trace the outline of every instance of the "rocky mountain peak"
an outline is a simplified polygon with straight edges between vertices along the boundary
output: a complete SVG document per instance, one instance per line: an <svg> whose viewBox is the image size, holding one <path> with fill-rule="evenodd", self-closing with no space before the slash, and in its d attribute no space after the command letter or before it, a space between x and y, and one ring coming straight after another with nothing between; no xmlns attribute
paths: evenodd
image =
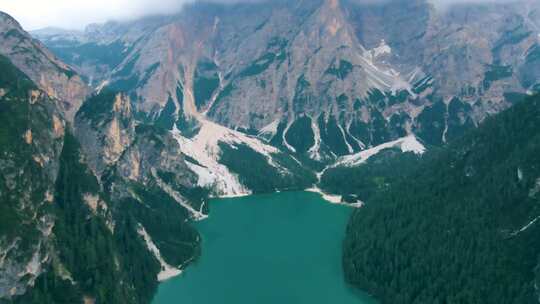
<svg viewBox="0 0 540 304"><path fill-rule="evenodd" d="M532 0L515 0L524 5L466 3L438 11L426 0L305 0L301 1L271 0L229 4L196 1L176 15L148 17L137 20L89 25L85 31L67 31L51 28L34 32L43 44L26 33L12 17L0 12L0 208L9 220L0 229L8 238L0 237L0 300L20 299L15 303L29 303L27 295L41 304L42 293L55 304L66 293L70 302L123 303L149 303L158 282L180 273L200 251L200 237L189 222L207 218L209 196L231 196L307 189L321 184L327 174L360 165L371 168L372 161L396 171L385 159L401 152L423 153L427 147L446 145L480 123L486 117L503 110L540 89L540 3ZM526 188L527 169L519 166L517 179L532 198L537 194L538 177ZM387 182L378 180L373 181L380 191L388 191ZM466 178L480 172L464 168ZM359 174L346 174L346 183ZM508 172L515 174L515 161ZM364 198L355 195L343 200Z"/></svg>
<svg viewBox="0 0 540 304"><path fill-rule="evenodd" d="M4 12L0 11L0 27L2 30L11 29L17 29L22 31L22 28L20 24L13 17L8 14Z"/></svg>
<svg viewBox="0 0 540 304"><path fill-rule="evenodd" d="M326 0L325 3L330 9L337 9L339 6L339 0Z"/></svg>
<svg viewBox="0 0 540 304"><path fill-rule="evenodd" d="M61 109L68 121L72 121L75 114L88 94L90 90L83 81L81 77L69 66L60 61L37 40L33 39L12 17L5 13L0 13L0 36L2 36L2 44L0 44L0 54L5 56L18 68L22 71L43 90L50 96L58 100Z"/></svg>
<svg viewBox="0 0 540 304"><path fill-rule="evenodd" d="M131 117L131 102L129 96L123 93L117 93L114 98L113 111L113 112L121 114L124 117Z"/></svg>
<svg viewBox="0 0 540 304"><path fill-rule="evenodd" d="M183 117L202 117L228 127L256 134L272 130L273 141L292 147L286 140L288 131L296 129L295 122L310 125L316 143L320 129L333 129L333 136L321 134L329 140L333 137L344 138L333 143L332 154L344 154L412 133L420 134L430 143L440 144L463 131L465 125L475 125L490 113L495 113L509 106L508 92L523 94L533 89L540 79L538 73L524 67L528 64L537 64L538 4L523 0L524 5L494 4L484 11L479 4L464 4L440 10L425 0L371 2L351 0L290 1L273 1L241 4L232 6L207 3L195 3L176 16L113 23L93 26L91 32L106 33L108 43L101 38L95 40L96 47L107 49L118 48L120 56L100 73L90 72L89 77L104 75L109 87L129 93L135 110L156 121L173 121ZM98 58L89 58L86 64L76 64L81 71L102 61ZM63 53L72 52L71 58L83 59L78 51L62 48ZM53 47L60 45L45 39ZM83 43L92 41L89 35Z"/></svg>
<svg viewBox="0 0 540 304"><path fill-rule="evenodd" d="M343 13L340 6L339 0L325 0L320 9L316 23L319 23L322 28L323 32L321 34L322 36L335 37L340 31L344 30L347 26Z"/></svg>

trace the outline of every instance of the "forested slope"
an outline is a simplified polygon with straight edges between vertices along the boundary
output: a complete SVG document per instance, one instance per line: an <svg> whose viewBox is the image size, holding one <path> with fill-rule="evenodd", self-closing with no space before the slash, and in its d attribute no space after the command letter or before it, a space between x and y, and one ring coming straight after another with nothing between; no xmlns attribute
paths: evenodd
<svg viewBox="0 0 540 304"><path fill-rule="evenodd" d="M356 199L367 202L373 197L386 192L390 190L392 185L407 177L418 165L422 157L411 152L403 152L395 148L389 148L382 151L372 157L362 164L357 166L340 165L326 169L321 177L319 186L324 192L341 195L345 198Z"/></svg>
<svg viewBox="0 0 540 304"><path fill-rule="evenodd" d="M389 190L374 196L365 207L356 211L351 218L345 238L343 262L347 280L355 286L372 294L383 303L538 303L535 276L539 269L540 233L540 164L540 96L531 97L498 116L486 120L481 127L472 131L446 149L426 155L415 170L406 178L393 185Z"/></svg>
<svg viewBox="0 0 540 304"><path fill-rule="evenodd" d="M123 159L116 167L106 167L107 176L100 181L88 165L88 157L58 108L58 100L49 96L5 57L0 54L0 169L0 303L150 303L165 266L175 269L181 268L198 257L200 250L200 237L191 224L192 217L184 207L157 185L156 178L132 180L123 177L119 170L128 166ZM140 160L148 170L155 169L158 173L195 205L207 197L202 189L192 188L182 191L183 170L166 171L167 167L156 164L154 153L145 153L147 159ZM165 148L177 149L167 137L153 130L146 132L139 127L133 144L125 154L126 158L143 148L158 147L151 151L158 155L166 155ZM153 240L161 259L149 248L148 239Z"/></svg>

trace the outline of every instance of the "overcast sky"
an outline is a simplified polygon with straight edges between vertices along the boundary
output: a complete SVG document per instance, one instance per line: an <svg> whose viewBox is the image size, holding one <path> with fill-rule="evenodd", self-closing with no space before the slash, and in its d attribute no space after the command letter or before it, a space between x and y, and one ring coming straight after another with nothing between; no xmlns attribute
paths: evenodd
<svg viewBox="0 0 540 304"><path fill-rule="evenodd" d="M27 31L50 26L74 29L80 29L89 23L100 22L104 22L113 19L124 19L141 17L142 15L176 12L180 10L182 5L189 0L0 0L0 10L8 13L18 20Z"/></svg>
<svg viewBox="0 0 540 304"><path fill-rule="evenodd" d="M8 13L17 19L27 31L50 26L72 29L81 29L89 23L102 22L110 20L124 20L154 14L173 13L177 12L181 9L182 5L193 0L0 0L0 10ZM445 3L461 2L462 3L473 2L512 1L510 0L431 0L438 4ZM253 0L211 0L220 2L255 1ZM387 1L385 0L367 0L370 1Z"/></svg>

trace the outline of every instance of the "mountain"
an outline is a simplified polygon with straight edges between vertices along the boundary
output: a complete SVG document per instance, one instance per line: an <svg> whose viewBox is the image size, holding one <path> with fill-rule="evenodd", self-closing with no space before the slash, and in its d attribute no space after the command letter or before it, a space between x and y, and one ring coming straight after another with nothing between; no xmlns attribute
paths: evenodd
<svg viewBox="0 0 540 304"><path fill-rule="evenodd" d="M110 123L118 128L129 120L130 105L122 94L103 93L92 97L81 106L75 93L90 91L72 69L58 60L39 43L30 38L11 17L1 13L0 52L0 112L2 123L0 132L0 303L148 303L154 294L158 281L180 272L180 268L197 258L200 247L200 237L191 224L191 219L198 219L206 211L203 201L207 192L195 186L194 175L187 167L182 155L178 153L178 143L171 135L150 126L135 126L127 123L135 142L129 145L122 157L115 154L115 146L129 144L125 142L105 142L109 152L105 159L115 159L114 166L107 168L106 178L98 178L92 158L83 151L73 129L74 111L84 118L89 108L96 115L101 114L96 107L116 116Z"/></svg>
<svg viewBox="0 0 540 304"><path fill-rule="evenodd" d="M260 159L268 159L265 171L279 179L292 179L279 173L290 172L296 188L314 183L314 176L302 179L297 163L318 170L346 155L353 154L402 138L415 135L426 146L441 146L476 126L487 117L507 108L528 94L533 93L540 76L536 74L540 8L537 2L524 0L517 4L462 4L441 11L426 1L385 1L378 4L355 0L318 0L314 1L265 1L229 5L200 2L186 6L179 14L164 17L154 16L132 21L95 24L80 32L47 29L32 33L86 78L97 91L104 89L121 92L130 100L134 123L153 124L170 130L181 144L182 153L189 156L188 166L198 175L198 185L212 188L217 195L235 195L265 189L290 188L277 181L271 186L245 185L236 174L252 176L222 163L231 157L221 155L239 150L223 148L222 142L246 145ZM90 158L97 159L107 147L96 150L98 137L80 134L89 130L83 121L76 120L75 127ZM274 158L279 155L293 154L286 162L296 168L289 168ZM217 140L209 138L208 134L219 134Z"/></svg>
<svg viewBox="0 0 540 304"><path fill-rule="evenodd" d="M181 113L202 115L205 119L258 137L282 149L316 161L327 161L412 134L431 145L440 145L455 138L487 117L507 108L527 93L534 92L539 81L538 66L540 7L537 1L523 0L518 3L461 4L441 11L425 0L396 0L377 3L354 0L315 0L311 1L266 1L228 5L209 3L196 3L188 6L179 14L162 18L153 17L129 22L116 22L91 26L79 34L34 32L36 36L63 59L89 78L94 87L108 86L129 93L136 109L150 121L159 120L164 111L174 122L183 119ZM88 69L98 65L100 70Z"/></svg>
<svg viewBox="0 0 540 304"><path fill-rule="evenodd" d="M373 229L378 229L378 220L397 213L380 214L379 208L403 206L391 200L410 188L418 190L411 197L439 189L436 180L451 188L460 186L444 178L458 173L442 166L464 155L452 156L461 147L477 158L465 167L468 179L481 179L479 186L491 189L490 176L504 176L503 184L514 184L505 170L515 168L522 183L497 197L485 196L505 207L500 197L518 204L525 188L533 195L515 210L491 211L492 223L478 211L489 208L472 183L458 193L472 196L470 213L449 213L447 219L479 219L471 229L486 237L481 253L492 247L499 250L485 261L506 266L507 251L520 250L508 263L521 259L524 265L492 276L514 286L530 279L536 244L524 249L521 237L534 229L535 209L526 204L535 198L533 158L528 158L534 137L535 113L534 102L517 102L538 90L540 5L536 1L522 0L517 4L462 4L442 11L424 0L395 0L376 3L360 0L280 0L230 4L195 2L174 15L92 25L80 32L49 28L27 34L12 17L0 12L0 116L0 238L0 301L17 303L149 303L160 281L176 275L200 256L201 238L192 223L209 215L208 198L322 187L364 207L351 221L346 242L345 264L349 281L379 296L381 286L390 286L379 299L411 299L409 294L386 283L387 268L366 284L355 246L367 246L383 259L391 254L371 244L384 240L395 246L395 239L374 230L373 237L357 238L365 228L358 214L366 213ZM514 232L526 227L509 247L490 233L477 228L487 223ZM520 168L502 167L497 172L475 165L490 165L524 156ZM445 150L445 146L485 120L484 127ZM446 211L439 206L425 206L417 201L411 210L430 212ZM412 174L422 174L417 188L402 181ZM529 284L516 292L520 301L531 294ZM498 151L497 143L520 155L513 157ZM489 117L517 103L516 107L495 120ZM476 268L484 279L493 274L483 268ZM341 189L346 174L353 189ZM415 223L419 219L411 212L404 217ZM477 301L481 291L465 296ZM467 236L462 239L472 243L479 240ZM508 283L502 274L517 280ZM518 226L527 219L530 226ZM397 165L404 170L395 175ZM509 295L492 293L504 299Z"/></svg>
<svg viewBox="0 0 540 304"><path fill-rule="evenodd" d="M65 129L65 123L54 102L18 69L4 56L0 56L2 71L0 78L0 105L3 124L0 132L1 150L0 170L1 194L2 199L0 229L1 233L0 246L1 250L0 295L23 293L27 284L33 284L41 270L39 262L45 255L46 247L42 241L50 236L52 219L43 212L53 200L54 184L60 164L60 157ZM26 250L17 250L22 247ZM23 239L17 238L24 235Z"/></svg>
<svg viewBox="0 0 540 304"><path fill-rule="evenodd" d="M208 196L245 194L290 189L304 189L316 182L315 174L293 157L258 139L222 126L194 115L184 122L196 121L192 126L169 120L165 112L156 121L148 120L135 106L130 92L121 92L109 87L91 91L74 69L63 63L30 36L8 15L0 14L0 23L5 31L0 33L0 68L3 72L0 78L0 104L3 124L0 128L0 203L1 212L0 239L0 302L19 303L149 303L159 282L180 273L185 266L199 258L200 238L191 223L208 217ZM79 103L79 95L70 95L72 89L79 89L86 99Z"/></svg>
<svg viewBox="0 0 540 304"><path fill-rule="evenodd" d="M2 43L0 47L0 53L9 59L16 67L27 75L41 89L57 99L61 110L70 122L73 117L90 91L90 90L73 69L56 58L44 45L24 31L17 21L5 13L0 12L0 32Z"/></svg>
<svg viewBox="0 0 540 304"><path fill-rule="evenodd" d="M497 116L486 120L479 128L470 132L441 151L427 153L422 160L407 160L414 165L399 176L379 169L385 165L374 163L362 173L374 173L371 177L390 175L390 184L384 189L369 190L371 184L365 183L360 195L368 194L365 206L355 212L350 221L345 238L343 263L347 280L355 286L370 293L382 303L537 303L539 296L537 287L540 256L540 244L538 240L540 212L539 206L540 200L540 131L540 95L529 98Z"/></svg>

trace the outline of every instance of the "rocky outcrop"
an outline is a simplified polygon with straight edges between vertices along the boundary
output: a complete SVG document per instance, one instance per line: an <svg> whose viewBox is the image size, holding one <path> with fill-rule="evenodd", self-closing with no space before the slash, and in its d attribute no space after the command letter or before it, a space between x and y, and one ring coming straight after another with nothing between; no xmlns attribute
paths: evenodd
<svg viewBox="0 0 540 304"><path fill-rule="evenodd" d="M540 7L535 1L522 0L518 3L463 4L439 9L424 0L405 1L395 0L378 3L352 0L319 0L315 1L265 1L231 6L205 3L190 4L178 15L157 20L150 18L137 21L92 26L91 30L100 34L92 41L104 47L113 41L121 41L125 47L114 69L110 69L105 84L115 89L132 93L134 108L144 113L151 120L158 120L169 107L176 118L201 115L220 124L252 134L264 133L264 139L287 150L318 159L348 154L414 133L427 143L441 145L490 115L508 107L525 93L535 90L539 75L527 67L537 65L540 61L538 42ZM309 141L302 143L294 140L300 127L307 119ZM49 46L58 47L58 39L40 35ZM90 35L84 35L80 42L89 43Z"/></svg>
<svg viewBox="0 0 540 304"><path fill-rule="evenodd" d="M0 68L3 72L0 76L0 87L4 88L5 94L0 97L0 119L2 123L0 130L0 283L0 299L8 299L25 293L28 287L33 285L43 270L43 265L50 263L51 253L48 248L52 241L51 232L55 219L48 211L53 200L54 189L60 165L60 156L63 145L63 136L57 130L64 127L65 123L56 107L56 102L44 92L40 90L4 56L0 55Z"/></svg>
<svg viewBox="0 0 540 304"><path fill-rule="evenodd" d="M11 17L0 13L0 57L3 71L14 71L15 75L0 73L0 115L4 124L0 128L0 218L0 298L19 298L20 294L35 296L45 284L33 284L38 280L67 282L66 289L85 301L108 302L112 296L119 302L140 303L149 301L156 283L153 277L163 278L163 272L176 273L199 253L200 238L189 222L207 217L207 196L233 195L307 188L317 181L313 170L338 159L365 158L381 147L409 145L418 148L422 143L442 145L489 116L509 106L523 95L540 89L538 72L533 67L540 65L539 27L540 6L533 0L522 0L517 4L464 4L439 11L425 0L360 1L352 0L285 1L277 0L228 5L196 2L177 15L89 26L84 32L42 31L34 33L75 68L64 64L22 30ZM109 276L96 278L95 267L104 267ZM80 73L96 91L86 100L90 90L76 73ZM93 281L97 286L78 287Z"/></svg>
<svg viewBox="0 0 540 304"><path fill-rule="evenodd" d="M58 101L59 106L68 121L72 121L75 114L88 94L89 89L78 74L70 67L59 60L37 40L33 39L13 18L4 13L0 12L0 38L2 42L0 45L0 53L10 59L13 64L24 73L45 92L51 97Z"/></svg>
<svg viewBox="0 0 540 304"><path fill-rule="evenodd" d="M112 92L103 92L88 99L75 118L75 133L80 142L86 154L89 165L97 176L101 176L104 170L108 167L116 163L124 152L126 148L130 146L134 139L135 135L135 124L132 111L130 98L125 94Z"/></svg>
<svg viewBox="0 0 540 304"><path fill-rule="evenodd" d="M157 128L136 128L129 98L124 94L116 93L96 95L85 103L75 121L76 130L83 144L73 135L73 130L59 109L58 101L43 91L5 57L0 54L0 87L5 90L0 100L0 179L0 302L19 303L51 303L88 301L122 303L149 303L161 274L159 263L163 262L175 269L174 274L198 256L200 238L190 224L190 219L201 219L207 212L205 191L194 186L196 179L188 169L172 135ZM148 236L157 242L150 249L145 239L138 234L140 227L145 227ZM161 252L159 262L155 256L155 251ZM131 268L141 269L134 273Z"/></svg>
<svg viewBox="0 0 540 304"><path fill-rule="evenodd" d="M87 101L72 124L67 119L78 106L67 108L61 96L70 96L67 91L72 84L63 82L54 69L48 70L53 63L46 53L37 53L39 45L28 37L11 18L2 15L1 29L13 25L16 30L0 36L0 119L3 123L0 127L0 302L19 303L50 303L87 301L128 303L146 303L150 301L157 284L155 278L160 273L159 264L162 260L177 270L195 258L199 249L199 235L190 225L190 210L195 210L200 215L208 212L204 204L205 192L194 190L194 177L186 167L175 140L167 133L160 135L159 131L137 132L130 99L126 94L116 93L97 95ZM148 248L144 238L137 233L140 226L144 226L156 244L153 249ZM131 173L124 177L123 155L129 161ZM59 91L53 94L44 83L54 83L58 78L62 81L54 84ZM32 77L38 71L43 73L44 82L38 84ZM162 252L160 261L152 255L154 249ZM19 48L17 52L2 53L11 46ZM139 274L126 270L132 267L141 270ZM16 45L11 35L21 35ZM81 147L73 131L80 137ZM58 62L58 66L68 67Z"/></svg>

